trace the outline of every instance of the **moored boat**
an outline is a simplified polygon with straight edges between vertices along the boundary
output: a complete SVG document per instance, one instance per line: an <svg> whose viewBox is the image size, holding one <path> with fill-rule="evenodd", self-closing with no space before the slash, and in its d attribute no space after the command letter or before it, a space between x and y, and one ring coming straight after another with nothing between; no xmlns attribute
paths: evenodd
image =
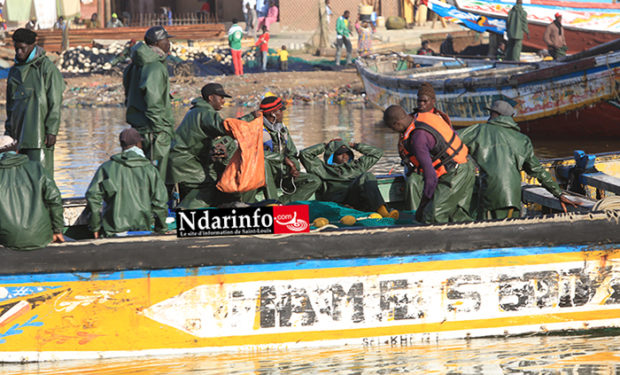
<svg viewBox="0 0 620 375"><path fill-rule="evenodd" d="M392 104L400 104L411 112L416 106L417 89L422 82L429 82L434 86L437 96L437 107L448 114L454 126L465 126L487 121L488 113L487 108L497 99L509 101L517 110L516 120L526 134L552 134L556 136L620 136L620 105L617 100L620 77L620 40L597 47L594 51L598 54L588 53L576 55L563 62L546 61L527 63L516 63L487 60L466 59L400 54L357 59L356 66L363 82L368 100L382 109ZM589 126L583 126L583 119L587 114Z"/></svg>
<svg viewBox="0 0 620 375"><path fill-rule="evenodd" d="M18 252L0 247L0 362L17 362L121 357L338 345L377 346L406 346L431 340L587 330L620 326L620 265L620 223L615 212L597 212L480 223L423 226L401 225L392 227L328 229L304 234L177 238L173 236L144 236L81 241L52 245L44 250ZM582 166L616 173L620 162L616 153L597 158L578 157L588 162ZM382 178L382 190L387 199L398 200L399 178ZM548 167L563 167L575 162L568 160L551 160ZM79 199L66 204L80 205Z"/></svg>
<svg viewBox="0 0 620 375"><path fill-rule="evenodd" d="M562 16L562 22L569 53L577 53L600 44L620 39L620 4L615 3L603 3L572 1L538 0L523 1L523 7L527 13L528 27L530 32L529 37L523 40L523 44L530 47L540 49L548 49L543 40L544 30L554 19L554 15L559 12ZM469 0L455 0L459 10L483 16L505 20L510 9L514 5L514 1L496 0L489 1Z"/></svg>

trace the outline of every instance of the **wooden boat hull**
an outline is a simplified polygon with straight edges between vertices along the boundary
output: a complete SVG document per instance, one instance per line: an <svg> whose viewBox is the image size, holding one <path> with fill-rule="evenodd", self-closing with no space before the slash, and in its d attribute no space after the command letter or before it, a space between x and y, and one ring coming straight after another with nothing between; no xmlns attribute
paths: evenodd
<svg viewBox="0 0 620 375"><path fill-rule="evenodd" d="M179 239L170 236L111 239L94 242L55 245L41 251L21 252L0 249L0 362L15 362L271 349L334 345L396 346L441 339L524 334L620 326L620 225L614 216L592 214L542 219L460 225L339 230L282 237L262 236Z"/></svg>
<svg viewBox="0 0 620 375"><path fill-rule="evenodd" d="M432 76L416 75L415 69L409 77L401 77L394 74L374 72L371 61L357 60L356 65L363 82L368 100L380 108L385 108L392 104L400 104L410 111L416 107L417 89L422 82L429 80L435 88L437 96L437 107L450 115L453 125L458 126L466 126L487 121L489 115L487 109L496 99L503 99L513 103L518 113L515 119L519 124L524 123L523 129L528 133L551 133L558 131L561 136L583 135L586 133L599 136L620 136L620 107L603 103L616 98L620 84L620 53L616 52L611 54L589 57L565 64L547 63L539 63L538 68L533 70L499 77L476 78L470 77L450 79L449 75L433 80ZM590 125L587 129L580 125L578 118L583 119L582 111L595 118L588 118ZM410 60L431 61L430 57L406 56ZM506 65L490 61L486 63L496 69ZM565 126L566 117L575 120ZM602 117L610 120L606 121L592 121ZM598 111L599 106L605 107L605 112ZM439 57L435 63L445 63ZM477 61L479 65L485 62Z"/></svg>
<svg viewBox="0 0 620 375"><path fill-rule="evenodd" d="M554 20L556 12L562 14L562 20L569 54L577 53L598 45L618 39L620 35L620 24L617 20L620 16L620 5L615 3L572 2L548 0L533 0L523 3L523 7L527 14L530 36L523 39L523 44L529 47L540 49L547 49L548 47L543 41L544 30ZM457 7L463 11L505 20L510 9L514 6L514 1L494 0L487 1L471 0L457 0Z"/></svg>

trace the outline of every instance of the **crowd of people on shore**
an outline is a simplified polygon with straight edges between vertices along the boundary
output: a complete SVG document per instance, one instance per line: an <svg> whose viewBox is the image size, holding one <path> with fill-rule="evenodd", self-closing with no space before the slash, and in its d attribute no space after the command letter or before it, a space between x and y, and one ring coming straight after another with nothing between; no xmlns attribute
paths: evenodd
<svg viewBox="0 0 620 375"><path fill-rule="evenodd" d="M167 231L166 218L170 202L180 209L193 209L242 203L286 203L311 199L329 201L392 218L399 218L399 211L388 208L379 190L376 178L369 170L383 156L383 150L370 145L336 139L301 150L297 149L283 120L286 103L275 95L265 95L257 109L238 119L223 119L219 113L230 96L219 83L205 84L177 128L173 117L168 73L164 61L170 49L169 35L162 25L147 29L144 40L132 47L131 64L125 69L123 80L128 128L119 133L121 151L98 168L86 192L87 208L90 213L89 227L95 238L128 231L143 230L161 233ZM572 203L535 158L530 140L522 134L513 119L514 110L507 102L499 101L489 108L491 116L488 123L473 126L457 134L452 127L448 115L435 108L435 92L427 82L418 90L416 111L408 113L398 105L388 107L384 114L384 124L401 135L398 148L406 168L406 209L416 210L416 220L422 223L443 223L518 216L520 206L520 171L524 169L564 203ZM17 58L8 76L5 135L0 138L0 245L18 249L44 248L51 240L63 242L63 215L61 195L53 179L55 142L60 122L60 109L64 84L61 74L36 43L36 32L19 28L12 36ZM230 171L242 155L261 155L248 177ZM474 191L474 157L486 188ZM260 150L252 153L252 131L261 145ZM251 178L248 184L240 183L240 178Z"/></svg>

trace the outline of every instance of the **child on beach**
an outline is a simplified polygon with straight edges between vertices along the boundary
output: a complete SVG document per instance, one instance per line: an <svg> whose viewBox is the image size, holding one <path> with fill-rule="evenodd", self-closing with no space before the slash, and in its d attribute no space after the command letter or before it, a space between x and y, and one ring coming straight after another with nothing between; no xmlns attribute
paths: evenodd
<svg viewBox="0 0 620 375"><path fill-rule="evenodd" d="M278 55L280 60L280 70L283 71L287 71L288 69L288 57L289 53L287 50L285 45L282 45L281 49L278 51Z"/></svg>

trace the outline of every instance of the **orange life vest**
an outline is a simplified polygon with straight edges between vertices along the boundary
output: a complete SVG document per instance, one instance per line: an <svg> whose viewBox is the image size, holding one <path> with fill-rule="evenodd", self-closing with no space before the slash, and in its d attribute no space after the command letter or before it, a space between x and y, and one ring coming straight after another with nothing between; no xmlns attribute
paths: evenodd
<svg viewBox="0 0 620 375"><path fill-rule="evenodd" d="M414 115L414 120L400 137L399 144L399 153L408 161L421 173L420 164L416 157L404 145L409 139L414 130L421 129L428 131L434 138L436 142L435 146L431 151L431 156L436 173L438 178L447 173L448 169L454 168L457 164L463 164L467 162L468 149L448 123L439 115L431 112L430 112L421 112Z"/></svg>

